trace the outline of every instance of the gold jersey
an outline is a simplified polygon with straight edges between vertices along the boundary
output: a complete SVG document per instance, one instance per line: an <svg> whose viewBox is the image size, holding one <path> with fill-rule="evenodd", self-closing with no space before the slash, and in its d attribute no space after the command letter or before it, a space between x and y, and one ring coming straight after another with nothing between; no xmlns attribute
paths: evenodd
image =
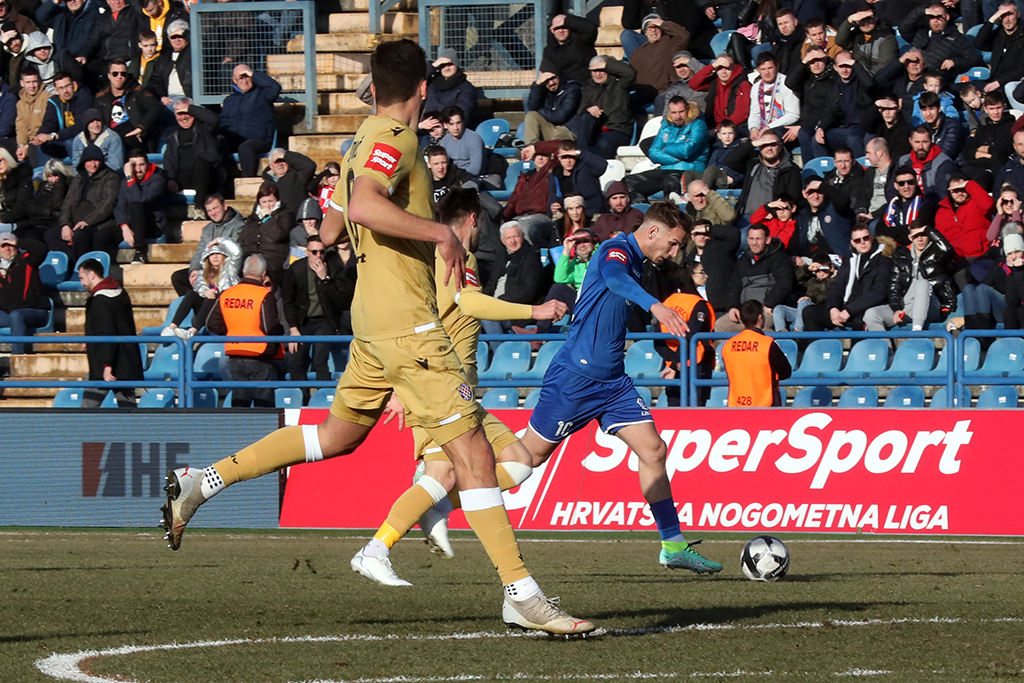
<svg viewBox="0 0 1024 683"><path fill-rule="evenodd" d="M353 333L356 338L368 341L401 337L417 333L439 323L433 267L436 249L434 243L390 236L375 232L348 220L348 207L354 182L357 177L369 177L389 189L392 203L409 213L428 220L434 220L434 212L431 175L420 151L416 134L404 124L389 117L370 116L363 122L341 164L341 178L331 202L345 213L345 224L358 262L358 276L351 308Z"/></svg>

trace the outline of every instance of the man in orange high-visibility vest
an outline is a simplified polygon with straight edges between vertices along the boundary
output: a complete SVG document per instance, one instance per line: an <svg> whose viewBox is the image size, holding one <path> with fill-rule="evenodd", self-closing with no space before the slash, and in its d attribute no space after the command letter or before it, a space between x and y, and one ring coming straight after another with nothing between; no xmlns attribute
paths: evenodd
<svg viewBox="0 0 1024 683"><path fill-rule="evenodd" d="M763 332L764 322L763 304L756 300L748 300L741 305L740 317L745 329L727 341L721 353L729 381L728 407L769 407L783 405L778 382L790 377L792 368L785 354L774 340Z"/></svg>
<svg viewBox="0 0 1024 683"><path fill-rule="evenodd" d="M276 302L271 289L266 284L266 262L260 255L250 255L244 262L241 281L220 294L217 306L212 310L206 325L212 334L232 336L253 336L282 335L284 331L279 319ZM225 343L225 353L228 358L232 381L270 381L276 376L272 360L284 357L281 344L254 342ZM232 407L273 407L273 389L238 386L232 391Z"/></svg>

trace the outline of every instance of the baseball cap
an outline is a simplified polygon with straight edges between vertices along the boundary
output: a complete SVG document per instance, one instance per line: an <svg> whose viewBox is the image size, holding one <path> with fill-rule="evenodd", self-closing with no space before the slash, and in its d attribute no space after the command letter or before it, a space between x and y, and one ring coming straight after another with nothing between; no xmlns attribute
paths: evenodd
<svg viewBox="0 0 1024 683"><path fill-rule="evenodd" d="M4 232L0 234L0 245L4 245L9 244L15 246L17 246L18 241L16 236L10 232Z"/></svg>
<svg viewBox="0 0 1024 683"><path fill-rule="evenodd" d="M168 28L168 37L183 36L189 31L189 22L180 19L172 22Z"/></svg>

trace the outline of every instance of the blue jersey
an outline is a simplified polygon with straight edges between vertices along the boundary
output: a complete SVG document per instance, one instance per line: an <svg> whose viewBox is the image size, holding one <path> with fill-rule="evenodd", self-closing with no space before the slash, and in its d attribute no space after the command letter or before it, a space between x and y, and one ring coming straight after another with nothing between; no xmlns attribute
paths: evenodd
<svg viewBox="0 0 1024 683"><path fill-rule="evenodd" d="M604 242L593 256L574 307L573 319L566 342L555 356L552 362L593 380L608 382L624 375L624 357L625 335L634 304L649 310L658 300L640 287L644 258L633 234L619 236Z"/></svg>

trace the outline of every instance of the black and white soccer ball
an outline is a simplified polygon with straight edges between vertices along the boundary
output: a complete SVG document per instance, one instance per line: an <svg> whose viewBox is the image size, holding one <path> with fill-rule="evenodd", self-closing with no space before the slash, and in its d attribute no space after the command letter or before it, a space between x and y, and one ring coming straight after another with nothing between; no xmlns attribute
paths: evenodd
<svg viewBox="0 0 1024 683"><path fill-rule="evenodd" d="M762 535L754 538L745 545L741 554L741 567L744 574L747 578L754 581L771 582L784 577L789 569L790 557L787 547L777 538L767 535Z"/></svg>

